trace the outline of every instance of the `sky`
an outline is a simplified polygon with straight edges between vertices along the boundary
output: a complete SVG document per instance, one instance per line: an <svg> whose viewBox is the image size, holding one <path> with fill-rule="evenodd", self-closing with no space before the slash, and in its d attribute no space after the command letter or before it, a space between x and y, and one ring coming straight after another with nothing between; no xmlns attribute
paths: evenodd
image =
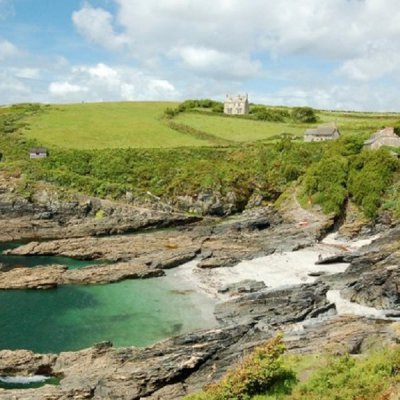
<svg viewBox="0 0 400 400"><path fill-rule="evenodd" d="M250 102L274 105L306 105L321 109L384 111L400 111L400 0L110 0L0 0L0 104L23 102L63 103L105 101L180 100L191 98L210 98L222 101L226 94L248 94Z"/></svg>

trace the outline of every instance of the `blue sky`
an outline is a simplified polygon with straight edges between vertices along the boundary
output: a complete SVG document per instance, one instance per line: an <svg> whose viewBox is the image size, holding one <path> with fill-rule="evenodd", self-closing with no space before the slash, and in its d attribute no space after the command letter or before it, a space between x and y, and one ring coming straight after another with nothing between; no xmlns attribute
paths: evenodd
<svg viewBox="0 0 400 400"><path fill-rule="evenodd" d="M397 0L269 0L201 0L69 0L0 0L0 104L31 101L62 103L86 101L171 100L206 97L222 100L226 93L249 93L250 101L278 105L309 105L317 108L388 111L398 111L400 107L398 92L400 69L400 8Z"/></svg>

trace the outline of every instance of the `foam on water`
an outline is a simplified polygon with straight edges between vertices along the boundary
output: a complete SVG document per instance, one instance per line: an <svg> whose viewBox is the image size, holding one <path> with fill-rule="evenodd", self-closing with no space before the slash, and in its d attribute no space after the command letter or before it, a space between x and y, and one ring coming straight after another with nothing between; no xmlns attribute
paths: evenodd
<svg viewBox="0 0 400 400"><path fill-rule="evenodd" d="M9 384L13 384L28 385L34 383L40 383L45 382L51 378L46 376L40 375L35 375L33 376L0 376L0 382L6 383Z"/></svg>

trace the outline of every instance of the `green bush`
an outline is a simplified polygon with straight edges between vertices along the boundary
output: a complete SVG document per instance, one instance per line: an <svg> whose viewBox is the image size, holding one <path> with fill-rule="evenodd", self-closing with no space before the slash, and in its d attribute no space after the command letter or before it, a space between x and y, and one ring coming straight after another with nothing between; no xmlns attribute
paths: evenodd
<svg viewBox="0 0 400 400"><path fill-rule="evenodd" d="M286 110L269 108L262 106L255 106L250 109L250 114L254 116L257 120L265 121L278 122L284 122L290 118L290 113Z"/></svg>
<svg viewBox="0 0 400 400"><path fill-rule="evenodd" d="M365 358L357 359L348 355L337 358L331 358L327 366L318 370L309 380L306 384L302 385L294 391L293 395L287 398L291 400L354 400L385 399L384 392L394 383L400 381L398 376L400 369L400 348L387 350L372 354Z"/></svg>
<svg viewBox="0 0 400 400"><path fill-rule="evenodd" d="M296 107L292 109L291 116L294 122L305 123L314 123L318 120L316 115L315 110L310 107Z"/></svg>
<svg viewBox="0 0 400 400"><path fill-rule="evenodd" d="M257 348L235 367L227 372L225 376L218 382L207 387L204 393L197 395L187 397L187 400L199 400L203 399L212 400L246 400L259 393L264 393L279 382L283 385L289 381L293 383L295 379L294 373L285 366L282 356L285 350L285 347L282 341L282 335L279 335Z"/></svg>
<svg viewBox="0 0 400 400"><path fill-rule="evenodd" d="M347 185L348 161L345 157L338 155L331 155L329 154L320 161L311 166L304 177L303 184L304 191L307 196L313 199L315 203L320 204L324 213L333 213L338 216L341 212L347 196Z"/></svg>
<svg viewBox="0 0 400 400"><path fill-rule="evenodd" d="M352 160L349 176L349 192L354 202L361 207L366 215L371 218L376 216L383 199L384 195L390 188L393 182L394 174L399 168L399 161L391 155L389 151L383 148L372 151L364 151Z"/></svg>

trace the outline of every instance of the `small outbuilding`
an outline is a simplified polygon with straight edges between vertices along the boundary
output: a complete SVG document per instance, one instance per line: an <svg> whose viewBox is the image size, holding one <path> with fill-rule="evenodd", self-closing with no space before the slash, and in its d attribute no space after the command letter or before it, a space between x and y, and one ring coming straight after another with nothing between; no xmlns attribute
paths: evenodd
<svg viewBox="0 0 400 400"><path fill-rule="evenodd" d="M394 127L387 127L380 130L371 136L368 140L364 142L364 148L369 149L377 149L383 146L396 147L400 147L400 138L394 131Z"/></svg>
<svg viewBox="0 0 400 400"><path fill-rule="evenodd" d="M322 141L335 140L340 137L340 132L338 128L334 123L330 125L321 125L316 128L307 129L304 134L304 142L313 142Z"/></svg>
<svg viewBox="0 0 400 400"><path fill-rule="evenodd" d="M48 156L48 152L47 148L41 147L30 148L29 153L30 159L42 158L46 158Z"/></svg>

